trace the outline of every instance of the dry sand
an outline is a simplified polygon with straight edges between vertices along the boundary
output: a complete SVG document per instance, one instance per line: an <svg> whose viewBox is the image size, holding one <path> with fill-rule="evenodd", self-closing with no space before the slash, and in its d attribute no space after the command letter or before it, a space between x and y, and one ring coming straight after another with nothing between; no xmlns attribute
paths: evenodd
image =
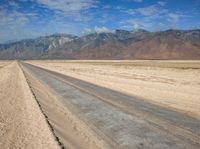
<svg viewBox="0 0 200 149"><path fill-rule="evenodd" d="M180 112L199 118L200 116L200 61L28 61L31 63L38 66L80 79L105 87L128 94L140 97L159 105L174 109Z"/></svg>
<svg viewBox="0 0 200 149"><path fill-rule="evenodd" d="M53 135L51 132L49 127L46 122L44 117L39 108L29 88L25 78L19 66L16 62L12 62L12 63L4 67L0 68L0 127L0 148L4 149L8 149L10 148L14 149L21 148L25 148L29 149L31 148L36 149L41 148L54 149L59 148L58 144L55 140ZM1 62L0 64L4 66L4 62Z"/></svg>
<svg viewBox="0 0 200 149"><path fill-rule="evenodd" d="M10 61L0 61L0 68L1 68L9 64L10 63L12 62Z"/></svg>

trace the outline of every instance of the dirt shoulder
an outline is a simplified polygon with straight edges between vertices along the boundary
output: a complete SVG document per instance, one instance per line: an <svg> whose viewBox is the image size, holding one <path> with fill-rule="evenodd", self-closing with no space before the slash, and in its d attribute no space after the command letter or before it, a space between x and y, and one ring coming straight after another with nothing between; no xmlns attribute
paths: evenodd
<svg viewBox="0 0 200 149"><path fill-rule="evenodd" d="M40 110L29 88L25 78L17 62L14 62L3 68L0 71L0 110L0 144L1 148L49 148L47 149L53 148L55 149L59 147L52 134L49 127L46 122L45 119Z"/></svg>

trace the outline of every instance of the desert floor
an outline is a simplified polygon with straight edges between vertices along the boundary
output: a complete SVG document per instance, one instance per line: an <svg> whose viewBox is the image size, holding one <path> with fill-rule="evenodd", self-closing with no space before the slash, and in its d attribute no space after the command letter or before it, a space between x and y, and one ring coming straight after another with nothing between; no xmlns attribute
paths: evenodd
<svg viewBox="0 0 200 149"><path fill-rule="evenodd" d="M200 148L200 61L98 61L79 61L48 60L44 61L0 61L0 148L60 148L62 147L75 149L78 148L86 149L109 148L149 148L184 149L192 148L196 149Z"/></svg>
<svg viewBox="0 0 200 149"><path fill-rule="evenodd" d="M30 90L26 80L22 71L17 62L12 62L10 61L4 62L0 61L0 66L4 66L0 68L0 148L5 148L3 149L10 148L59 148L59 147L52 134L47 124L45 119L40 110Z"/></svg>
<svg viewBox="0 0 200 149"><path fill-rule="evenodd" d="M200 117L200 61L34 61L33 64L38 66L64 74L70 76L108 88L148 100L156 104L170 108L175 109L186 114L196 117Z"/></svg>

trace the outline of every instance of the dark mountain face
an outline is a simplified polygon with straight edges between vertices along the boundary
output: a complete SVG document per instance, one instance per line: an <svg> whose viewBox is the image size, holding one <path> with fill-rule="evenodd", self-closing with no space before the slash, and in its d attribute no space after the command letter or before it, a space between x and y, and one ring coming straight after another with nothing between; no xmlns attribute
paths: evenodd
<svg viewBox="0 0 200 149"><path fill-rule="evenodd" d="M145 30L139 30L132 32L124 30L116 30L115 32L105 33L95 33L80 37L75 36L71 35L61 34L56 34L49 36L41 37L34 39L24 40L8 44L4 44L0 45L0 59L200 59L200 30L169 30L158 32L149 32Z"/></svg>
<svg viewBox="0 0 200 149"><path fill-rule="evenodd" d="M126 40L134 37L134 34L131 32L124 30L116 30L115 32L116 36L118 39L119 40Z"/></svg>

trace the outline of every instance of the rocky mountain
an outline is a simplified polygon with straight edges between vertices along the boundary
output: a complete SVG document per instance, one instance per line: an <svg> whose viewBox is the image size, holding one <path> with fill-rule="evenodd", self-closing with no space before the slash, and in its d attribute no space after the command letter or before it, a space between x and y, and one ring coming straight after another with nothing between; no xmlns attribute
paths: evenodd
<svg viewBox="0 0 200 149"><path fill-rule="evenodd" d="M41 37L34 39L28 39L20 41L7 44L0 44L0 59L35 59L39 58L46 53L65 44L66 43L70 42L75 39L78 38L77 36L65 34L53 34L53 35L42 37Z"/></svg>
<svg viewBox="0 0 200 149"><path fill-rule="evenodd" d="M56 34L49 36L15 42L10 44L4 44L0 45L0 59L200 59L200 30L169 30L157 32L149 32L145 30L140 29L136 31L117 30L114 32L98 33L94 33L87 35L79 37L71 35L61 34Z"/></svg>

